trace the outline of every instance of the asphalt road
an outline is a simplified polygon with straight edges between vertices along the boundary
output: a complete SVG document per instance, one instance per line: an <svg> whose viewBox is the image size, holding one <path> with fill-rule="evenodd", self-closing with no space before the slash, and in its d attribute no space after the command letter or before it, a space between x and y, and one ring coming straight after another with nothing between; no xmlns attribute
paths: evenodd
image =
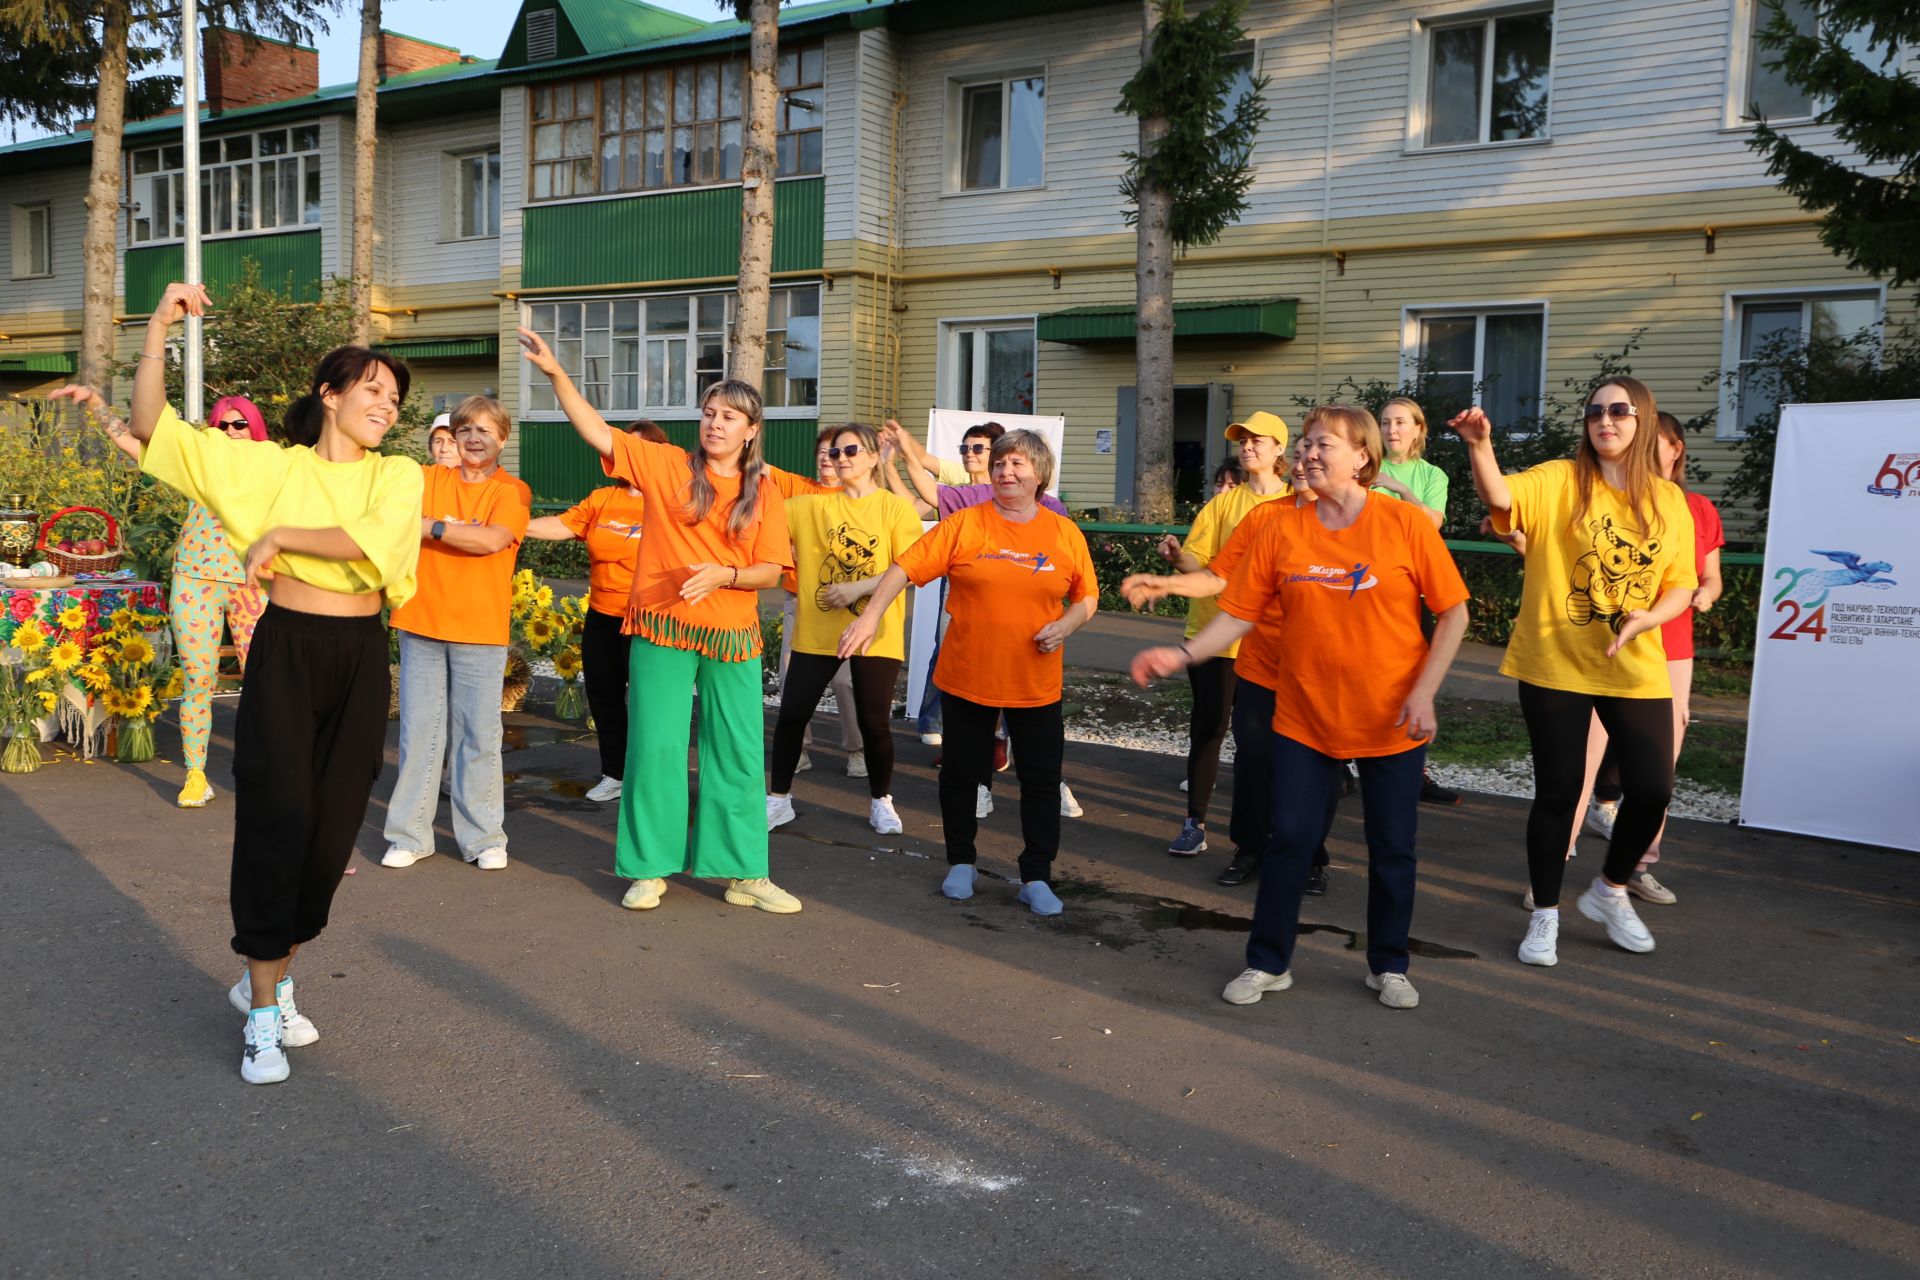
<svg viewBox="0 0 1920 1280"><path fill-rule="evenodd" d="M613 812L575 797L596 775L590 748L535 726L509 758L511 867L486 874L443 855L401 872L381 869L378 798L328 933L299 958L300 1003L323 1031L280 1087L242 1085L226 902L231 702L216 711L215 804L176 811L177 765L62 764L0 783L0 1028L0 1273L10 1276L1347 1277L1915 1275L1920 1269L1914 1164L1920 1070L1920 865L1901 855L1676 821L1662 873L1682 904L1645 910L1660 950L1629 956L1569 911L1556 970L1519 966L1522 803L1487 797L1425 815L1418 939L1468 956L1414 959L1418 1011L1379 1007L1343 931L1365 927L1357 800L1342 806L1332 895L1309 903L1295 989L1239 1009L1217 995L1239 968L1250 895L1211 884L1223 850L1186 862L1164 854L1180 811L1174 759L1071 746L1068 770L1087 817L1067 823L1059 919L1032 918L994 878L969 905L944 901L929 752L903 735L896 792L908 835L875 838L831 748L797 786L800 820L774 837L775 877L807 903L793 918L725 906L717 885L676 880L657 911L624 913L609 865ZM983 843L985 870L1012 873L1017 787L1009 777ZM1573 865L1573 881L1593 874L1597 845Z"/></svg>

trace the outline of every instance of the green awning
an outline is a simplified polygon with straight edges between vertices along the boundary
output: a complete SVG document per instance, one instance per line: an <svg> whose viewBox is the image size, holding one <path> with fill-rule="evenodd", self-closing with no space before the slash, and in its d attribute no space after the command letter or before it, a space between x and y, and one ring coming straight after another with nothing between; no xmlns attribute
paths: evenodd
<svg viewBox="0 0 1920 1280"><path fill-rule="evenodd" d="M1184 302L1174 303L1175 340L1202 338L1246 338L1288 340L1295 338L1298 299L1287 297ZM1076 307L1039 316L1036 333L1039 340L1064 343L1131 342L1135 337L1136 309L1133 305Z"/></svg>
<svg viewBox="0 0 1920 1280"><path fill-rule="evenodd" d="M74 374L77 370L77 351L43 352L0 355L0 374Z"/></svg>
<svg viewBox="0 0 1920 1280"><path fill-rule="evenodd" d="M476 337L403 339L376 344L378 349L391 356L409 361L496 358L498 354L498 335Z"/></svg>

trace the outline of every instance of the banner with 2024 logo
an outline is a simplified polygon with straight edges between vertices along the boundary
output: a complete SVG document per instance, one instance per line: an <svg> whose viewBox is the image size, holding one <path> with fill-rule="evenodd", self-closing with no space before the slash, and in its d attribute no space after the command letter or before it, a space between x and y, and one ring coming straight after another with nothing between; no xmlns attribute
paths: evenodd
<svg viewBox="0 0 1920 1280"><path fill-rule="evenodd" d="M1920 852L1920 727L1911 696L1920 667L1920 400L1784 407L1779 424L1741 806L1741 824Z"/></svg>

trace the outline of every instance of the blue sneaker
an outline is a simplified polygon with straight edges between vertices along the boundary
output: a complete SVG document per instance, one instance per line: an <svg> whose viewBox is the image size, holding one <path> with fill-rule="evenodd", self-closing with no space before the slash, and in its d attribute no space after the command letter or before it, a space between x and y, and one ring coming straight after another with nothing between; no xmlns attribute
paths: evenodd
<svg viewBox="0 0 1920 1280"><path fill-rule="evenodd" d="M1168 848L1169 853L1176 856L1189 857L1194 856L1208 849L1205 827L1202 823L1190 817L1184 820L1181 832Z"/></svg>

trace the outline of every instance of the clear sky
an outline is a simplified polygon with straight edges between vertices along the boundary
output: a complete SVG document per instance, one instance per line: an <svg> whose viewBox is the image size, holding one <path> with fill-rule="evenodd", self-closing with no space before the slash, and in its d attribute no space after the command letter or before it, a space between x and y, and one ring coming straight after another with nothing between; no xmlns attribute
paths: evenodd
<svg viewBox="0 0 1920 1280"><path fill-rule="evenodd" d="M455 48L482 59L497 57L520 6L520 0L382 0L382 27ZM348 2L333 19L330 28L312 41L319 53L321 85L351 82L357 75L359 6ZM647 0L653 4L711 22L730 17L730 12L711 0ZM42 132L22 123L16 131L0 127L0 142L23 141L40 136ZM177 73L177 61L167 68Z"/></svg>

